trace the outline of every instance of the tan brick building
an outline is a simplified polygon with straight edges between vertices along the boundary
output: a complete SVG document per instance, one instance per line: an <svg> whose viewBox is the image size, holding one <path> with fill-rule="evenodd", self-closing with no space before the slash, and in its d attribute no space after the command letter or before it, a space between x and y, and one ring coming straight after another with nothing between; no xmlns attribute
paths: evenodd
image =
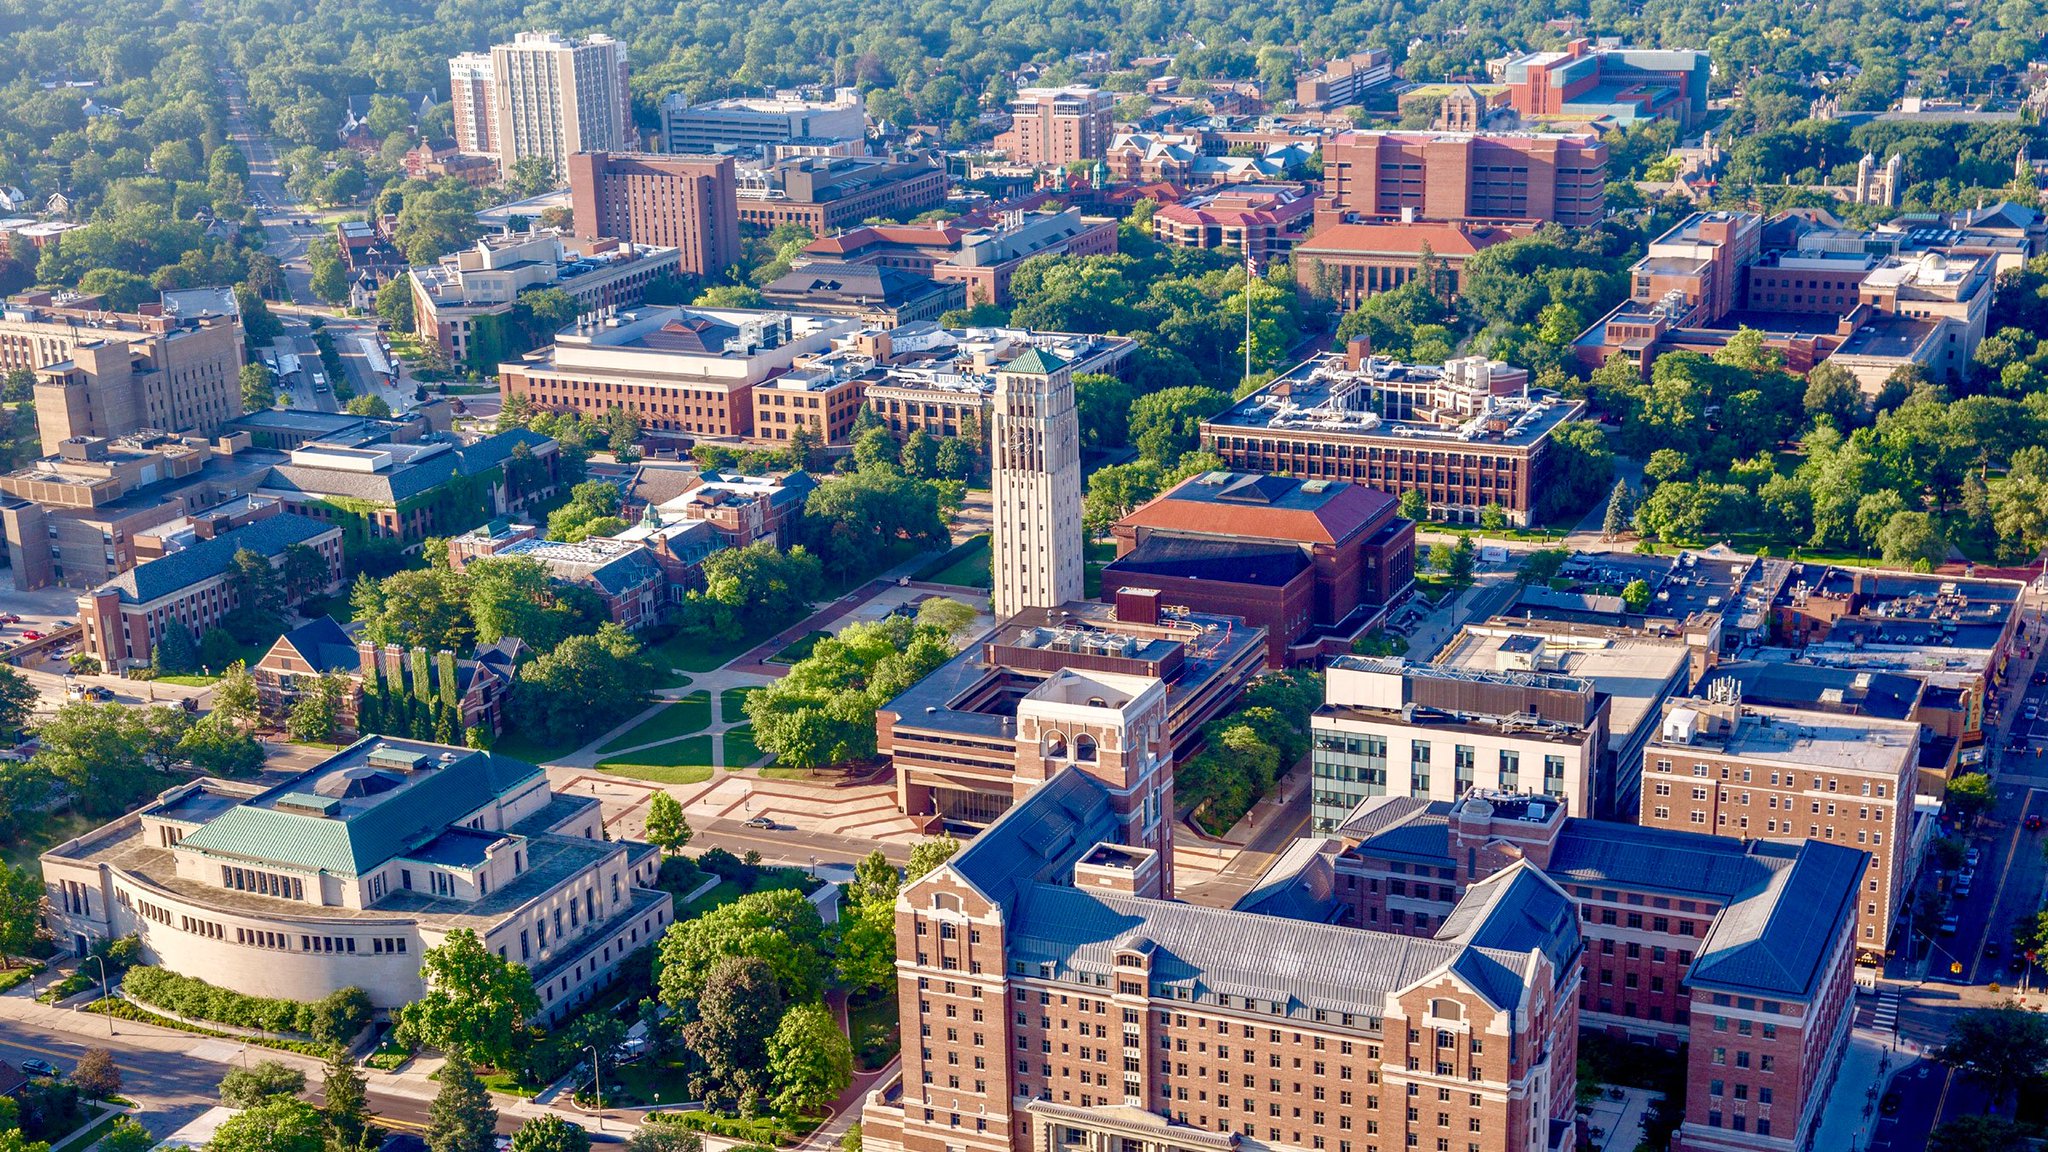
<svg viewBox="0 0 2048 1152"><path fill-rule="evenodd" d="M1909 890L1906 866L1920 739L1918 723L1699 700L1667 702L1659 732L1645 747L1641 815L1643 826L1770 840L1819 840L1850 846L1871 854L1857 912L1856 944L1862 957L1882 960L1894 919Z"/></svg>
<svg viewBox="0 0 2048 1152"><path fill-rule="evenodd" d="M1436 938L1418 939L1286 915L1284 889L1327 886L1328 863L1315 853L1301 875L1263 886L1233 910L1173 902L1167 822L1150 828L1158 803L1170 801L1170 766L1156 740L1140 744L1139 771L1104 742L1091 762L1073 741L1047 748L1044 783L1018 779L1025 793L1011 813L898 898L898 968L904 1051L901 1094L871 1096L863 1115L864 1138L880 1152L1075 1152L1116 1147L1317 1149L1340 1152L1431 1146L1457 1152L1531 1152L1568 1142L1573 1103L1579 934L1568 898L1531 866L1511 868L1474 888ZM1066 672L1058 680L1090 692L1117 690Z"/></svg>
<svg viewBox="0 0 2048 1152"><path fill-rule="evenodd" d="M1868 853L1818 840L1787 844L1566 817L1562 805L1547 797L1479 790L1451 802L1380 796L1361 804L1336 835L1344 847L1335 857L1333 889L1353 924L1420 936L1440 935L1471 897L1472 886L1525 863L1539 869L1569 893L1584 941L1578 1022L1618 1038L1688 1051L1686 1114L1675 1147L1688 1152L1778 1152L1805 1146L1840 1068L1850 1028L1857 894Z"/></svg>
<svg viewBox="0 0 2048 1152"><path fill-rule="evenodd" d="M1596 136L1543 133L1393 132L1346 132L1324 145L1324 191L1317 205L1317 227L1409 217L1434 221L1555 222L1572 227L1592 227L1604 219L1607 148Z"/></svg>
<svg viewBox="0 0 2048 1152"><path fill-rule="evenodd" d="M994 139L993 146L1016 162L1027 165L1060 165L1103 158L1113 135L1115 94L1086 86L1077 85L1058 88L1021 88L1011 106L1012 126Z"/></svg>

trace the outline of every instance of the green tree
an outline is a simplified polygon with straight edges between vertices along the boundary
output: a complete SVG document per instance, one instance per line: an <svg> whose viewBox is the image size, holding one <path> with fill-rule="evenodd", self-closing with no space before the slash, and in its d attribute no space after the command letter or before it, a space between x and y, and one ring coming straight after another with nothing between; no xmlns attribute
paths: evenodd
<svg viewBox="0 0 2048 1152"><path fill-rule="evenodd" d="M851 1045L830 1010L821 1002L790 1007L768 1042L769 1067L775 1088L774 1105L785 1114L802 1115L819 1111L832 1104L851 1081L852 1059Z"/></svg>
<svg viewBox="0 0 2048 1152"><path fill-rule="evenodd" d="M662 850L665 855L672 855L685 847L693 836L693 832L685 817L681 804L674 796L664 791L657 791L650 798L644 824L644 840Z"/></svg>
<svg viewBox="0 0 2048 1152"><path fill-rule="evenodd" d="M325 1133L319 1112L310 1105L295 1099L272 1097L226 1120L208 1143L206 1152L324 1152Z"/></svg>
<svg viewBox="0 0 2048 1152"><path fill-rule="evenodd" d="M12 866L0 865L0 970L14 968L17 958L25 956L46 930L44 926L47 910L47 891L40 875ZM5 799L5 790L0 788L0 799Z"/></svg>
<svg viewBox="0 0 2048 1152"><path fill-rule="evenodd" d="M336 1141L344 1149L356 1149L374 1139L373 1115L369 1105L366 1080L348 1051L337 1044L329 1055L323 1083L323 1111L326 1122Z"/></svg>
<svg viewBox="0 0 2048 1152"><path fill-rule="evenodd" d="M2005 1117L1989 1115L1964 1115L1936 1126L1929 1136L1928 1152L2020 1152L2031 1145L2024 1129Z"/></svg>
<svg viewBox="0 0 2048 1152"><path fill-rule="evenodd" d="M1626 480L1617 479L1611 493L1603 521L1602 533L1605 538L1611 539L1624 533L1629 525L1633 503L1632 494Z"/></svg>
<svg viewBox="0 0 2048 1152"><path fill-rule="evenodd" d="M389 419L392 415L392 411L388 403L378 394L364 394L350 398L343 407L348 414L379 419Z"/></svg>
<svg viewBox="0 0 2048 1152"><path fill-rule="evenodd" d="M10 665L0 664L0 735L18 735L23 732L40 699L39 692L20 671Z"/></svg>
<svg viewBox="0 0 2048 1152"><path fill-rule="evenodd" d="M678 1011L701 995L710 972L723 959L740 956L758 958L768 965L780 989L796 999L807 1000L818 995L823 986L825 929L817 910L799 891L783 889L750 893L688 921L672 924L658 948L657 981L661 1001Z"/></svg>
<svg viewBox="0 0 2048 1152"><path fill-rule="evenodd" d="M1475 579L1476 555L1471 535L1460 534L1451 549L1445 571L1455 589L1461 590L1471 587Z"/></svg>
<svg viewBox="0 0 2048 1152"><path fill-rule="evenodd" d="M431 1152L493 1152L498 1115L491 1103L490 1096L469 1062L459 1050L452 1050L440 1076L440 1087L430 1108L427 1139Z"/></svg>
<svg viewBox="0 0 2048 1152"><path fill-rule="evenodd" d="M117 1095L122 1091L122 1077L111 1052L104 1048L95 1047L87 1050L73 1068L70 1079L79 1090L89 1096L105 1100Z"/></svg>
<svg viewBox="0 0 2048 1152"><path fill-rule="evenodd" d="M904 883L914 882L950 859L961 847L961 842L948 834L922 840L914 846L905 869Z"/></svg>
<svg viewBox="0 0 2048 1152"><path fill-rule="evenodd" d="M224 1074L219 1087L221 1103L230 1108L250 1109L276 1098L295 1098L305 1091L306 1075L294 1067L275 1060L263 1060L248 1067L232 1067Z"/></svg>
<svg viewBox="0 0 2048 1152"><path fill-rule="evenodd" d="M37 737L43 746L32 762L40 771L71 787L87 815L110 816L125 811L134 799L151 791L156 779L145 756L135 716L117 704L102 705L81 701L67 704L37 729Z"/></svg>
<svg viewBox="0 0 2048 1152"><path fill-rule="evenodd" d="M297 696L288 714L286 725L287 733L293 741L303 743L331 743L336 736L341 719L345 695L352 687L347 678L337 673L328 672L315 677L297 677Z"/></svg>
<svg viewBox="0 0 2048 1152"><path fill-rule="evenodd" d="M1426 494L1420 490L1412 489L1401 493L1397 503L1397 511L1401 517L1420 523L1427 520L1430 511Z"/></svg>
<svg viewBox="0 0 2048 1152"><path fill-rule="evenodd" d="M261 745L250 735L237 729L216 711L187 729L179 741L178 753L196 769L210 775L231 777L252 774L262 767L264 755Z"/></svg>
<svg viewBox="0 0 2048 1152"><path fill-rule="evenodd" d="M150 1152L159 1145L156 1137L146 1128L131 1117L123 1115L116 1118L94 1147L97 1152Z"/></svg>
<svg viewBox="0 0 2048 1152"><path fill-rule="evenodd" d="M692 1078L692 1088L709 1108L755 1114L768 1100L773 1088L768 1047L784 1013L785 993L769 963L757 955L724 955L706 973L695 1019L684 1027L685 1038L703 1066Z"/></svg>
<svg viewBox="0 0 2048 1152"><path fill-rule="evenodd" d="M592 1145L591 1137L584 1129L550 1112L528 1119L515 1133L511 1142L511 1152L588 1152Z"/></svg>
<svg viewBox="0 0 2048 1152"><path fill-rule="evenodd" d="M193 634L181 623L166 627L151 654L151 669L160 674L187 674L197 672L200 667L200 654Z"/></svg>
<svg viewBox="0 0 2048 1152"><path fill-rule="evenodd" d="M1622 600L1631 612L1641 613L1647 609L1652 595L1652 591L1647 581L1637 579L1629 582L1622 590Z"/></svg>
<svg viewBox="0 0 2048 1152"><path fill-rule="evenodd" d="M1924 512L1912 511L1899 511L1892 514L1876 534L1875 541L1885 563L1914 568L1920 571L1929 571L1947 557L1948 545L1935 518Z"/></svg>
<svg viewBox="0 0 2048 1152"><path fill-rule="evenodd" d="M546 743L580 741L614 726L641 708L648 669L637 640L613 623L607 622L593 635L572 635L522 668L515 690L515 722L524 732Z"/></svg>
<svg viewBox="0 0 2048 1152"><path fill-rule="evenodd" d="M1946 791L1945 804L1951 811L1966 822L1973 822L1989 811L1995 801L1995 796L1989 777L1979 771L1959 775L1950 780Z"/></svg>
<svg viewBox="0 0 2048 1152"><path fill-rule="evenodd" d="M395 277L378 289L375 298L375 310L378 316L390 322L393 330L403 333L412 333L416 327L415 304L411 289L409 277L401 275Z"/></svg>
<svg viewBox="0 0 2048 1152"><path fill-rule="evenodd" d="M275 374L262 361L251 361L242 367L239 378L241 395L245 410L252 412L266 410L273 406L276 398Z"/></svg>
<svg viewBox="0 0 2048 1152"><path fill-rule="evenodd" d="M1998 1105L2016 1093L2038 1087L2048 1062L2048 1019L2018 1007L1971 1010L1955 1020L1948 1041L1932 1053L1933 1058L1982 1083Z"/></svg>
<svg viewBox="0 0 2048 1152"><path fill-rule="evenodd" d="M1229 406L1230 397L1217 389L1194 386L1180 386L1165 389L1138 398L1130 404L1129 437L1141 457L1170 468L1197 445L1200 422Z"/></svg>
<svg viewBox="0 0 2048 1152"><path fill-rule="evenodd" d="M399 1010L398 1033L408 1042L451 1052L501 1068L510 1066L526 1021L540 1010L529 972L524 965L502 959L489 951L471 929L459 929L449 934L440 946L428 949L421 958L421 975L427 991L418 999Z"/></svg>

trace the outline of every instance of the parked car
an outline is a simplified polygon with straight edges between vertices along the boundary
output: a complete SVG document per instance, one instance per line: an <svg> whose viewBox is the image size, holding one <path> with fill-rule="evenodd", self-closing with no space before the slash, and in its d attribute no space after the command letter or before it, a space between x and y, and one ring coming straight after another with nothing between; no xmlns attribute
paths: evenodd
<svg viewBox="0 0 2048 1152"><path fill-rule="evenodd" d="M0 614L0 625L9 625L19 623L21 618L18 614L10 613Z"/></svg>
<svg viewBox="0 0 2048 1152"><path fill-rule="evenodd" d="M53 1078L59 1078L62 1074L54 1065L42 1059L31 1057L21 1061L19 1066L22 1072L28 1075Z"/></svg>
<svg viewBox="0 0 2048 1152"><path fill-rule="evenodd" d="M1879 1104L1880 1113L1885 1116L1895 1116L1899 1111L1902 1104L1901 1094L1895 1090L1890 1090L1883 1095Z"/></svg>
<svg viewBox="0 0 2048 1152"><path fill-rule="evenodd" d="M40 631L30 630L23 633L23 639L27 641L39 641L44 637Z"/></svg>
<svg viewBox="0 0 2048 1152"><path fill-rule="evenodd" d="M1959 876L1953 890L1954 896L1959 899L1964 899L1969 897L1971 893L1973 876L1967 872Z"/></svg>
<svg viewBox="0 0 2048 1152"><path fill-rule="evenodd" d="M1965 864L1967 870L1973 870L1980 864L1981 854L1979 848L1971 847L1965 851Z"/></svg>
<svg viewBox="0 0 2048 1152"><path fill-rule="evenodd" d="M1953 935L1959 930L1959 915L1951 913L1943 917L1938 930L1940 935Z"/></svg>
<svg viewBox="0 0 2048 1152"><path fill-rule="evenodd" d="M772 830L777 827L776 823L769 817L763 815L750 817L742 822L743 827L767 830Z"/></svg>
<svg viewBox="0 0 2048 1152"><path fill-rule="evenodd" d="M95 685L88 687L85 691L85 698L95 702L111 702L115 700L115 694L112 689L104 686ZM186 701L190 703L190 697Z"/></svg>

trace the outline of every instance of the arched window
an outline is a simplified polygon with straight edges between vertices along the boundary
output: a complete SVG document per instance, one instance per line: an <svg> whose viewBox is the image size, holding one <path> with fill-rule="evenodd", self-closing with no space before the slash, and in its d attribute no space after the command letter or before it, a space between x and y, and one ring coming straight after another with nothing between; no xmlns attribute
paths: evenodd
<svg viewBox="0 0 2048 1152"><path fill-rule="evenodd" d="M939 892L932 895L932 906L933 910L960 911L962 907L960 897L955 893Z"/></svg>
<svg viewBox="0 0 2048 1152"><path fill-rule="evenodd" d="M1430 1014L1436 1018L1448 1020L1462 1020L1464 1016L1462 1005L1455 1000L1445 999L1433 999L1430 1004Z"/></svg>
<svg viewBox="0 0 2048 1152"><path fill-rule="evenodd" d="M1097 758L1097 745L1093 737L1085 734L1076 735L1074 742L1074 759L1079 762L1094 762Z"/></svg>
<svg viewBox="0 0 2048 1152"><path fill-rule="evenodd" d="M1056 731L1050 731L1043 736L1043 755L1049 759L1065 759L1068 755L1067 739L1063 733Z"/></svg>

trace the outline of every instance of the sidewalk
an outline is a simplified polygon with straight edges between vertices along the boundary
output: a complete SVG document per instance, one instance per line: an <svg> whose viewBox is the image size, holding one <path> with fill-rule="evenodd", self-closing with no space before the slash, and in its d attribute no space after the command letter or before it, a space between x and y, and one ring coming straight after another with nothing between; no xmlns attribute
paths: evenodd
<svg viewBox="0 0 2048 1152"><path fill-rule="evenodd" d="M1811 1147L1826 1149L1866 1148L1878 1115L1876 1104L1893 1072L1911 1060L1887 1049L1885 1042L1874 1032L1856 1027L1833 1080Z"/></svg>

